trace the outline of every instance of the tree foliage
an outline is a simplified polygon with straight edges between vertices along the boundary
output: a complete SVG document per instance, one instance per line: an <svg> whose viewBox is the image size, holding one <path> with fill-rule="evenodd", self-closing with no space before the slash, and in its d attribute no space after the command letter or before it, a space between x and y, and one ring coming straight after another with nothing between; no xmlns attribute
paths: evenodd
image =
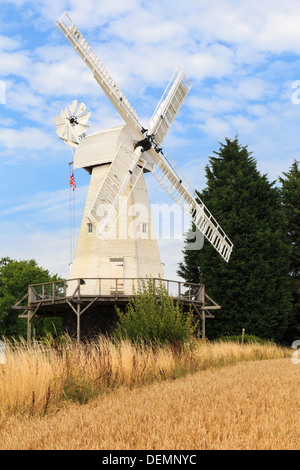
<svg viewBox="0 0 300 470"><path fill-rule="evenodd" d="M13 260L8 257L4 257L0 259L0 336L13 336L17 337L26 335L26 325L25 320L18 319L19 311L11 309L28 291L28 285L52 281L59 279L57 275L52 276L47 269L42 268L38 266L35 260ZM41 326L40 331L45 330L53 330L48 320L44 320L43 326Z"/></svg>
<svg viewBox="0 0 300 470"><path fill-rule="evenodd" d="M287 340L292 341L299 338L300 330L300 170L298 161L294 161L289 171L283 173L283 177L278 178L281 184L281 195L282 203L286 218L287 218L288 228L287 234L291 249L291 255L290 259L289 272L292 295L292 302L293 308L288 330L286 336Z"/></svg>
<svg viewBox="0 0 300 470"><path fill-rule="evenodd" d="M298 161L294 161L289 172L283 172L284 177L280 177L279 180L281 184L281 197L284 210L288 223L288 237L292 250L290 260L290 276L294 278L300 278L300 170Z"/></svg>
<svg viewBox="0 0 300 470"><path fill-rule="evenodd" d="M191 335L195 333L197 325L192 312L184 312L181 306L173 301L162 282L154 284L153 280L150 278L146 281L142 280L140 284L139 288L127 306L124 312L117 308L119 320L115 332L115 337L119 339L129 339L135 342L140 342L146 344L160 344L158 345L178 343L182 344L190 339Z"/></svg>
<svg viewBox="0 0 300 470"><path fill-rule="evenodd" d="M241 147L237 138L233 140L228 139L210 159L206 168L207 186L199 195L235 246L228 264L217 253L209 242L205 241L203 249L194 251L184 249L182 262L177 273L187 281L204 283L211 297L223 307L207 325L207 335L211 337L240 334L243 327L246 332L260 337L280 340L287 328L290 312L290 294L287 274L289 266L290 247L286 236L287 227L281 204L279 190L270 183L265 175L261 175L257 169L255 160L248 151L247 147Z"/></svg>

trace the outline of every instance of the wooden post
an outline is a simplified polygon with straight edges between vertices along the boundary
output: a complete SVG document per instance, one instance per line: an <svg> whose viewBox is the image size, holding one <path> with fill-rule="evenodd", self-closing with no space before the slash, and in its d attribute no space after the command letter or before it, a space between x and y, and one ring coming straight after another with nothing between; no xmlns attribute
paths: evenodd
<svg viewBox="0 0 300 470"><path fill-rule="evenodd" d="M80 341L80 305L78 302L77 307L77 342L79 345Z"/></svg>
<svg viewBox="0 0 300 470"><path fill-rule="evenodd" d="M78 293L77 297L78 295L78 301L80 301L80 277L77 281Z"/></svg>
<svg viewBox="0 0 300 470"><path fill-rule="evenodd" d="M202 309L202 339L205 339L205 332L206 334L205 329L205 311L206 310Z"/></svg>
<svg viewBox="0 0 300 470"><path fill-rule="evenodd" d="M202 308L201 306L202 314L202 338L205 339L205 304L205 287L203 284L201 287L201 296Z"/></svg>
<svg viewBox="0 0 300 470"><path fill-rule="evenodd" d="M31 325L32 311L30 310L28 310L27 315L27 343L30 344L31 342Z"/></svg>
<svg viewBox="0 0 300 470"><path fill-rule="evenodd" d="M30 344L31 342L31 316L32 312L31 310L27 310L27 343ZM29 307L32 301L32 289L29 285L28 288L28 305Z"/></svg>
<svg viewBox="0 0 300 470"><path fill-rule="evenodd" d="M28 288L28 306L31 304L32 300L32 289L30 285Z"/></svg>
<svg viewBox="0 0 300 470"><path fill-rule="evenodd" d="M242 339L241 343L243 346L244 340L244 336L245 328L243 328L242 331Z"/></svg>

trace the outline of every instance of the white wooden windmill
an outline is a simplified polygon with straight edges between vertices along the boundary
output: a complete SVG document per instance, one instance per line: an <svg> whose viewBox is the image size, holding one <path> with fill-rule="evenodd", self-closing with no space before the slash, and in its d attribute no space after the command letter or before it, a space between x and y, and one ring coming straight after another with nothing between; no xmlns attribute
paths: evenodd
<svg viewBox="0 0 300 470"><path fill-rule="evenodd" d="M149 202L143 172L150 172L213 246L227 263L233 247L232 243L209 211L196 195L194 191L168 154L162 152L161 145L191 87L180 68L175 71L146 129L141 126L137 114L83 36L65 12L56 25L91 70L96 80L124 120L124 125L85 136L89 114L85 112L85 104L72 103L69 111L67 107L57 119L58 136L76 148L74 156L74 168L84 168L91 174L91 178L74 259L70 274L70 278L109 278L116 277L121 280L118 288L122 288L122 278L132 277L163 276L163 271L152 222ZM128 234L128 227L134 227L134 234Z"/></svg>

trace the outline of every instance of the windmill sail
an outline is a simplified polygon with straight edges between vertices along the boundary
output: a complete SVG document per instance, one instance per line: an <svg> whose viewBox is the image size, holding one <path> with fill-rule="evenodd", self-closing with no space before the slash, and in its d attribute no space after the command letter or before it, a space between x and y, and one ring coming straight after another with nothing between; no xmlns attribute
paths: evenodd
<svg viewBox="0 0 300 470"><path fill-rule="evenodd" d="M148 133L154 136L155 143L159 146L161 145L169 130L173 122L191 87L182 70L178 67L174 73L149 123Z"/></svg>
<svg viewBox="0 0 300 470"><path fill-rule="evenodd" d="M79 55L84 61L93 73L94 77L112 103L119 112L121 116L127 124L135 136L139 139L143 137L141 130L142 128L139 123L137 114L123 93L122 93L113 79L93 50L78 29L74 24L66 12L65 12L57 22L57 26Z"/></svg>
<svg viewBox="0 0 300 470"><path fill-rule="evenodd" d="M172 160L168 154L164 158L152 149L148 150L155 163L152 173L155 178L181 208L188 217L214 247L224 260L228 262L233 248L233 244L204 204L198 197L193 189Z"/></svg>
<svg viewBox="0 0 300 470"><path fill-rule="evenodd" d="M142 151L141 146L133 152L121 144L111 164L100 188L92 205L88 216L90 220L96 228L98 234L103 236L103 238L107 238L114 224L116 217L115 211L118 210L117 205L120 197L123 193L130 180L137 165L140 159Z"/></svg>

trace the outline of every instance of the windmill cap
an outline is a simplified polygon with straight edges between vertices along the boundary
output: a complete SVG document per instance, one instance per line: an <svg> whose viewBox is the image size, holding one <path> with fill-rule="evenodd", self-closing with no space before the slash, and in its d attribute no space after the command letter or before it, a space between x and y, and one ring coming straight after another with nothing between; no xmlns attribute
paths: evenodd
<svg viewBox="0 0 300 470"><path fill-rule="evenodd" d="M88 171L90 171L92 167L100 165L107 164L112 162L118 149L121 144L133 150L134 144L134 140L132 135L127 126L123 125L100 131L95 132L86 136L80 144L77 149L74 156L74 169L84 168ZM151 172L151 163L152 161L149 156L149 165L147 165L147 170ZM146 158L144 154L142 158Z"/></svg>

